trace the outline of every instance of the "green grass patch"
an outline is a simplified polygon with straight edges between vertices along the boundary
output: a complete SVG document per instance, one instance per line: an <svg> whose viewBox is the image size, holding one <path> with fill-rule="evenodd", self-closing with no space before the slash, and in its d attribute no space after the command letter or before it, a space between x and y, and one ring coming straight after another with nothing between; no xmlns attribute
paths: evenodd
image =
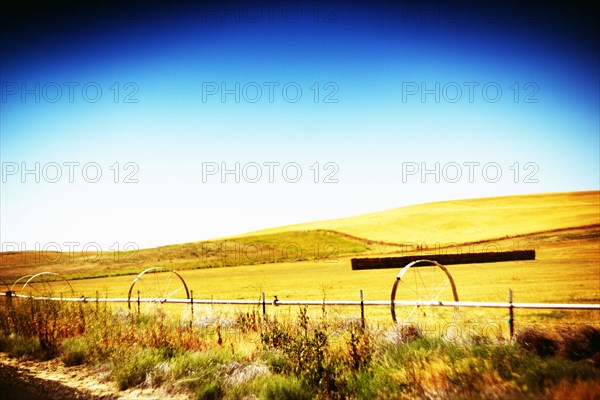
<svg viewBox="0 0 600 400"><path fill-rule="evenodd" d="M0 351L7 353L12 357L20 358L27 357L36 357L42 353L42 349L38 338L34 337L29 337L19 334L12 333L8 334L5 333L0 336Z"/></svg>
<svg viewBox="0 0 600 400"><path fill-rule="evenodd" d="M260 393L261 399L270 400L308 400L313 399L314 395L308 388L295 378L282 376L274 376L267 380L264 384Z"/></svg>
<svg viewBox="0 0 600 400"><path fill-rule="evenodd" d="M131 387L141 384L152 372L157 371L157 367L166 359L164 351L159 349L145 348L134 348L123 354L114 355L113 360L112 377L121 391Z"/></svg>
<svg viewBox="0 0 600 400"><path fill-rule="evenodd" d="M311 260L324 263L336 263L340 257L367 252L371 247L378 248L377 244L369 244L368 240L350 237L337 232L312 230L314 231L291 231L279 233L258 235L211 241L196 242L118 253L106 251L93 258L85 254L74 253L53 255L52 259L41 253L37 255L32 252L23 255L3 256L3 274L10 274L10 264L15 263L20 269L24 266L35 267L49 266L54 271L65 270L64 276L71 280L112 277L137 274L148 267L160 267L179 270L266 264L285 262L294 262ZM6 285L15 280L6 279Z"/></svg>
<svg viewBox="0 0 600 400"><path fill-rule="evenodd" d="M72 366L84 364L86 361L88 353L88 347L87 343L84 338L80 337L74 338L68 338L64 340L61 344L60 349L60 357L66 366Z"/></svg>

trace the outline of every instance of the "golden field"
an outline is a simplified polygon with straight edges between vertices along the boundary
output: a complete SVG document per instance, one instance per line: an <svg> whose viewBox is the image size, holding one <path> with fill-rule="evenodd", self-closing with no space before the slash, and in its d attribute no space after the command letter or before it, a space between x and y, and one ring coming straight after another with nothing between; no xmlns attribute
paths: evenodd
<svg viewBox="0 0 600 400"><path fill-rule="evenodd" d="M257 300L264 291L269 302L277 295L279 300L358 300L360 288L364 291L365 300L388 300L397 269L351 271L350 258L368 256L422 254L424 258L437 252L468 252L536 249L536 261L510 262L448 266L456 284L460 301L507 301L509 288L513 290L515 302L600 303L600 192L580 192L454 201L402 208L358 217L271 229L238 237L143 250L134 255L117 255L120 261L115 263L113 254L91 263L81 255L55 263L27 262L36 255L3 254L2 277L7 289L18 276L44 271L61 272L70 278L76 297L126 297L135 274L149 267L158 266L178 270L196 299L234 299ZM141 297L152 291L171 295L178 285L169 274L150 274L135 290L142 289ZM600 320L599 313L520 311L525 314L585 317ZM373 307L366 314L390 319L387 307ZM473 310L467 311L479 315L506 315L505 310ZM90 279L85 277L105 272L118 274ZM183 292L179 291L171 297L183 297ZM423 246L416 252L413 243ZM293 250L284 255L286 246Z"/></svg>

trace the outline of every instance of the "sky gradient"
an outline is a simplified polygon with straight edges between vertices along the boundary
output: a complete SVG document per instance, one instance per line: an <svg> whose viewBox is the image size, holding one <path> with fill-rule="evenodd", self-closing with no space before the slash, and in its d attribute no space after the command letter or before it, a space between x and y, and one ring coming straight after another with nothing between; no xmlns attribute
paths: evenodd
<svg viewBox="0 0 600 400"><path fill-rule="evenodd" d="M139 248L221 237L269 227L353 215L425 202L512 194L600 189L599 76L597 6L582 2L569 6L454 3L413 1L405 3L370 3L218 2L192 5L184 1L171 8L150 1L126 6L104 1L88 8L67 2L48 9L29 9L27 3L3 6L1 64L0 154L2 165L0 200L0 233L3 251L15 243L30 250L53 243L98 243L102 248L134 242Z"/></svg>

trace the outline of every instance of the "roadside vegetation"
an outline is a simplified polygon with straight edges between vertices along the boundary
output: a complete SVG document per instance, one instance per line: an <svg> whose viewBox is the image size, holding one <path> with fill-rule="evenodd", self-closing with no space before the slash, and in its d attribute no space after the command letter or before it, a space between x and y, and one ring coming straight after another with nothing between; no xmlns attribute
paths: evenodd
<svg viewBox="0 0 600 400"><path fill-rule="evenodd" d="M550 331L530 327L518 332L514 340L485 336L473 332L452 338L420 331L416 326L392 327L388 325L361 326L360 320L328 316L325 311L315 316L302 307L291 317L264 316L256 309L211 319L167 314L159 307L143 313L114 310L105 304L52 302L29 299L13 299L10 306L0 307L0 350L16 357L47 359L59 357L66 365L84 365L106 371L106 376L118 390L134 387L165 387L173 393L185 393L196 399L314 399L432 398L449 399L511 398L566 398L593 399L600 391L600 329L589 325L563 326Z"/></svg>
<svg viewBox="0 0 600 400"><path fill-rule="evenodd" d="M350 258L358 256L399 255L536 249L536 261L450 266L461 301L506 301L510 289L515 293L515 302L580 303L597 304L600 300L598 285L600 227L597 214L598 192L478 200L469 205L463 202L439 203L419 208L393 210L360 217L271 230L235 237L134 251L104 252L97 254L37 252L0 252L0 287L22 294L15 280L44 271L54 271L73 281L73 294L57 292L53 295L88 299L85 303L54 302L14 296L10 305L0 296L0 350L13 357L42 360L59 359L67 366L84 366L117 389L162 387L168 393L182 393L197 399L397 399L564 398L597 399L600 392L600 323L598 311L520 310L515 311L516 336L508 340L507 310L461 310L458 325L448 330L414 326L393 327L387 308L368 308L365 328L359 320L332 308L269 307L266 316L258 306L240 310L166 304L125 310L93 299L126 296L132 285L133 276L150 267L181 270L194 299L255 299L264 291L267 299L324 300L357 299L362 289L366 300L388 299L397 269L350 271ZM472 214L475 206L486 207L488 217L476 222L480 233L492 226L498 227L482 236L455 221L469 221L459 213ZM177 282L169 272L153 274L145 283L172 289ZM546 206L530 214L541 202ZM506 218L507 206L514 218ZM432 233L420 228L431 225Z"/></svg>

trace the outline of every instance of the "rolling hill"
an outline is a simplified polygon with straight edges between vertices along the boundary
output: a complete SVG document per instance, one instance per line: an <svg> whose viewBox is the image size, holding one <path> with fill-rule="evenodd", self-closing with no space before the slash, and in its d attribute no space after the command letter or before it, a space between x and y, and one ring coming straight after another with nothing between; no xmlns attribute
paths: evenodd
<svg viewBox="0 0 600 400"><path fill-rule="evenodd" d="M474 242L573 227L600 224L600 191L587 191L484 198L430 203L399 208L352 217L280 227L253 232L247 235L273 234L294 230L329 230L375 241L398 243L419 243L436 244Z"/></svg>
<svg viewBox="0 0 600 400"><path fill-rule="evenodd" d="M30 252L0 253L0 282L9 283L24 275L47 271L61 272L71 278L136 274L145 268L156 266L183 269L319 260L367 255L395 254L417 249L413 244L429 250L438 247L483 242L580 227L600 227L600 191L590 191L499 197L439 202L399 208L360 216L274 228L216 240L172 245L121 253L106 252L95 258L80 253L70 254L54 254Z"/></svg>

